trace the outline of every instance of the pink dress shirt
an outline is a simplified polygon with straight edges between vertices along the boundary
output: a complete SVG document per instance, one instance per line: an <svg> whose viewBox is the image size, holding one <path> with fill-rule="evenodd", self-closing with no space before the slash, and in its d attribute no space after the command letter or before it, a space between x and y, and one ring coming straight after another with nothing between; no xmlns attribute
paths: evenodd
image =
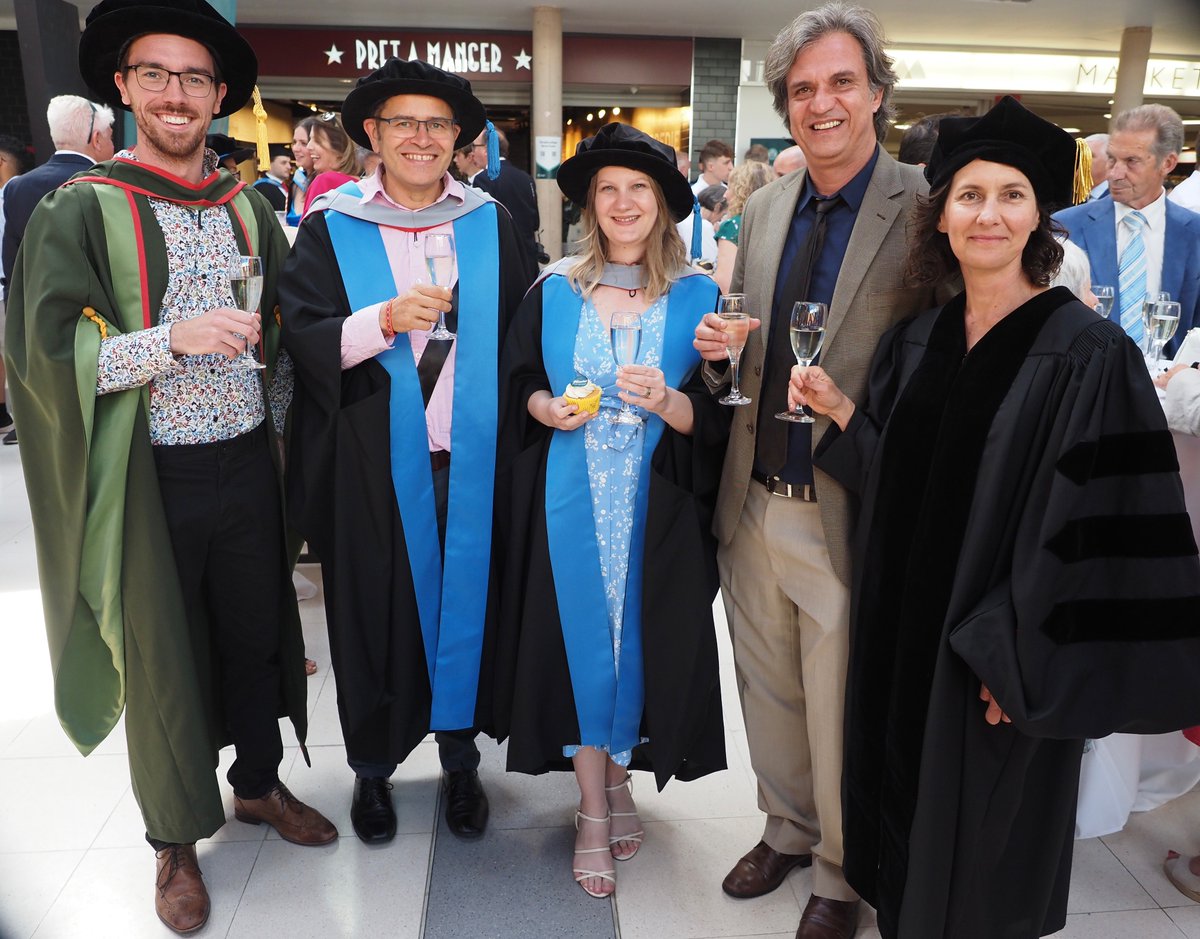
<svg viewBox="0 0 1200 939"><path fill-rule="evenodd" d="M402 295L418 282L429 283L424 252L424 238L431 233L453 234L452 224L446 223L426 230L415 232L379 226L395 287L395 295ZM344 371L392 347L384 336L378 321L382 304L373 304L356 311L344 321L341 339L341 364ZM457 345L453 343L425 411L430 451L450 451L453 386ZM384 169L381 165L373 175L361 181L362 203L376 202L404 209L387 194L381 181ZM461 204L465 199L462 185L447 173L443 180L443 191L435 203L454 198ZM415 361L418 365L429 340L426 331L408 333ZM451 288L457 280L457 266L455 266Z"/></svg>

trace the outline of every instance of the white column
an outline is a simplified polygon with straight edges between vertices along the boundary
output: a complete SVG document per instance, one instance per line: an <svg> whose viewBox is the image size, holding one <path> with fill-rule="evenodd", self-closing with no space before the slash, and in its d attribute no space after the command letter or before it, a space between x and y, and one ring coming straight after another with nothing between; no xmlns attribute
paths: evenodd
<svg viewBox="0 0 1200 939"><path fill-rule="evenodd" d="M552 136L562 138L562 12L560 8L539 6L533 9L532 99L531 123L535 149L538 137ZM540 239L552 261L562 256L562 196L554 179L538 179L536 183L538 207L542 227Z"/></svg>
<svg viewBox="0 0 1200 939"><path fill-rule="evenodd" d="M1111 113L1114 119L1120 113L1142 104L1146 73L1151 45L1152 31L1151 27L1128 27L1123 31L1120 51L1117 81Z"/></svg>

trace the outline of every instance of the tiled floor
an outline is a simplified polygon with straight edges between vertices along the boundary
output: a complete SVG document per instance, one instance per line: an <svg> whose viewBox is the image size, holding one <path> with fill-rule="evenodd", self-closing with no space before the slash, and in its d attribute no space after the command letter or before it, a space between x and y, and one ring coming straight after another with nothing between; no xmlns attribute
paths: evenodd
<svg viewBox="0 0 1200 939"><path fill-rule="evenodd" d="M573 784L561 774L529 778L503 774L502 752L483 740L485 777L493 809L489 833L476 846L455 842L439 824L436 748L425 742L394 778L400 833L391 845L370 848L354 839L349 822L350 774L344 763L320 597L302 604L308 651L322 666L310 682L310 770L289 748L281 772L296 794L327 812L344 836L331 847L304 850L281 841L275 834L232 820L198 852L213 899L213 915L200 937L310 937L610 937L668 939L715 937L792 937L811 884L808 871L793 873L784 888L758 901L735 902L721 894L719 880L738 855L757 841L762 829L724 640L729 770L691 784L672 783L661 795L642 777L636 796L648 834L637 859L620 866L616 901L589 900L572 884L568 871ZM86 761L72 749L54 718L29 515L19 464L19 448L0 447L0 634L5 652L0 674L0 939L132 939L170 935L153 914L153 861L129 787L123 732L117 731ZM1078 843L1068 928L1060 935L1074 939L1200 939L1200 908L1176 892L1159 869L1167 848L1200 853L1200 793L1194 792L1154 812L1135 816L1122 834ZM878 937L868 911L858 937ZM232 819L232 794L225 788L227 812Z"/></svg>

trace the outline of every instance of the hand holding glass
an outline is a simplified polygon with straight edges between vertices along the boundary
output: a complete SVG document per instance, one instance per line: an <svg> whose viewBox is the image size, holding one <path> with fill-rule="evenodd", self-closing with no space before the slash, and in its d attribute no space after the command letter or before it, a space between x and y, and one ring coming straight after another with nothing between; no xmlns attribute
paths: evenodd
<svg viewBox="0 0 1200 939"><path fill-rule="evenodd" d="M234 307L251 314L258 312L263 286L263 270L261 258L254 256L235 256L230 263L229 275ZM248 343L244 351L230 362L233 367L248 369L263 369L265 365L256 360Z"/></svg>
<svg viewBox="0 0 1200 939"><path fill-rule="evenodd" d="M742 394L739 387L740 369L740 359L748 337L750 316L746 310L746 298L744 294L728 294L719 298L717 311L718 315L724 322L724 330L728 341L726 349L731 369L731 388L729 393L718 400L720 404L739 406L751 404L752 399Z"/></svg>
<svg viewBox="0 0 1200 939"><path fill-rule="evenodd" d="M819 353L823 343L827 313L827 306L821 302L799 301L794 304L790 317L789 332L792 349L798 364L803 367L809 366ZM814 419L804 406L797 405L795 410L786 410L775 415L777 419L791 422L806 423L813 423Z"/></svg>
<svg viewBox="0 0 1200 939"><path fill-rule="evenodd" d="M635 312L614 312L610 321L610 335L614 361L618 367L636 364L640 349L641 329L641 315ZM620 410L609 419L611 424L638 425L642 424L642 419L632 410L627 402L623 402Z"/></svg>
<svg viewBox="0 0 1200 939"><path fill-rule="evenodd" d="M1114 287L1107 285L1093 285L1092 291L1098 301L1096 307L1097 312L1104 318L1108 319L1111 313L1114 301Z"/></svg>
<svg viewBox="0 0 1200 939"><path fill-rule="evenodd" d="M432 284L449 289L452 282L455 262L455 246L453 236L448 234L432 234L425 237L424 248L427 267ZM431 339L450 340L455 338L455 334L449 331L445 324L445 312L439 312L439 322L429 335Z"/></svg>

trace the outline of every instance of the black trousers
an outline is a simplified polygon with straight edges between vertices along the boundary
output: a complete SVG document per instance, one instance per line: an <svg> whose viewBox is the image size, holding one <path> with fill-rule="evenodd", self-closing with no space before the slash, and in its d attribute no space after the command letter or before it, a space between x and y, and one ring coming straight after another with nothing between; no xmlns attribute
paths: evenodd
<svg viewBox="0 0 1200 939"><path fill-rule="evenodd" d="M276 783L283 749L278 720L280 699L279 618L281 591L292 586L280 582L285 568L279 487L264 427L228 441L206 444L153 447L159 483L192 638L207 636L215 667L214 704L235 747L236 758L227 775L236 795L245 799L260 798Z"/></svg>
<svg viewBox="0 0 1200 939"><path fill-rule="evenodd" d="M475 740L478 731L473 728L459 730L436 732L435 739L439 748L439 756L442 767L447 771L474 770L479 766L480 756ZM444 552L448 504L449 467L433 470L433 485L439 538ZM348 748L348 763L358 776L365 778L376 777L388 778L395 772L397 763L373 759L366 755L351 753Z"/></svg>

